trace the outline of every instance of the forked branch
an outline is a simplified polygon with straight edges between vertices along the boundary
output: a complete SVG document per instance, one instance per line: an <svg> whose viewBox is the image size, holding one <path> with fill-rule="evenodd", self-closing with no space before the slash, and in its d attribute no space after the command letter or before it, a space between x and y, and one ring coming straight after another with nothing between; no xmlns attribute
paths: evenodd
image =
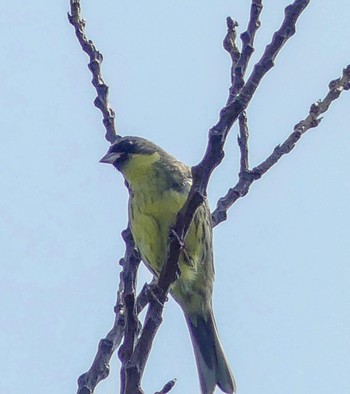
<svg viewBox="0 0 350 394"><path fill-rule="evenodd" d="M240 93L221 110L219 121L209 132L209 140L206 152L201 162L196 166L192 167L193 184L187 200L183 208L179 211L174 229L169 238L169 248L167 260L162 269L158 282L158 299L150 301L144 327L142 331L132 359L132 366L136 366L137 374L133 376L141 380L145 363L155 335L160 325L166 296L172 283L176 280L178 272L178 260L183 242L196 210L204 200L209 179L212 172L220 163L224 155L223 147L227 136L233 124L248 105L256 89L263 77L273 65L273 61L282 47L295 31L295 25L300 15L310 0L297 0L285 9L285 17L279 30L274 34L271 44L267 46L262 57L255 67L247 83L243 87Z"/></svg>
<svg viewBox="0 0 350 394"><path fill-rule="evenodd" d="M329 83L329 91L323 100L319 100L311 106L308 115L302 120L296 124L293 131L281 145L276 146L272 153L261 163L252 169L248 169L242 172L242 165L239 175L239 179L237 183L234 187L229 189L225 196L218 200L217 206L212 215L213 227L227 219L227 211L237 200L247 194L252 183L256 180L261 178L273 165L277 163L282 156L291 152L294 148L296 144L307 131L318 126L322 119L320 115L327 111L332 102L338 98L343 91L350 89L350 65L344 69L341 77ZM241 150L241 161L245 159L246 154L245 149ZM241 136L239 141L242 141Z"/></svg>
<svg viewBox="0 0 350 394"><path fill-rule="evenodd" d="M192 168L193 184L185 206L178 214L175 226L169 237L169 253L158 280L150 285L145 285L139 297L135 297L135 288L136 274L140 258L134 247L130 231L123 232L127 250L121 262L123 269L121 274L116 309L115 326L100 343L95 359L89 371L79 378L78 394L92 394L99 381L108 376L109 370L108 364L113 353L125 337L119 353L122 362L121 379L121 393L142 394L141 380L154 338L162 320L162 314L171 284L177 279L179 272L178 261L185 236L196 210L206 197L207 186L212 172L221 162L224 156L224 145L228 134L233 124L239 119L239 132L238 143L240 151L240 170L237 184L220 199L212 216L214 226L226 219L228 208L241 197L247 194L251 184L265 173L285 154L289 153L307 130L318 125L321 120L320 116L339 95L350 87L350 66L344 69L342 77L330 84L327 96L312 106L307 117L296 125L289 137L280 145L276 147L269 157L253 169L249 169L248 124L245 111L262 79L273 66L276 56L287 41L295 32L296 21L311 0L296 0L286 8L284 19L245 83L245 74L254 49L254 37L260 25L259 17L262 10L262 0L252 0L250 18L246 31L241 35L242 47L240 51L236 43L237 35L236 29L238 25L231 18L227 19L228 31L224 41L224 46L231 56L231 84L226 104L221 110L218 122L209 131L209 139L206 151L200 163ZM93 76L92 83L98 93L94 104L102 111L107 141L112 143L118 138L115 125L115 114L108 101L108 88L101 75L102 56L85 34L85 21L80 17L80 0L70 0L71 11L68 16L83 51L87 53L90 59L89 68ZM143 328L141 330L137 315L149 303ZM165 385L159 393L168 393L176 383L174 379Z"/></svg>
<svg viewBox="0 0 350 394"><path fill-rule="evenodd" d="M110 107L109 100L109 88L103 80L101 72L101 64L103 60L103 56L96 48L92 41L87 38L85 34L85 21L81 16L81 9L80 0L70 0L70 13L68 13L68 20L74 27L76 36L83 51L89 56L90 60L88 66L93 76L92 83L96 90L97 96L94 102L95 106L100 109L103 115L103 121L106 131L105 137L108 142L112 143L116 141L117 137L115 122L115 111Z"/></svg>

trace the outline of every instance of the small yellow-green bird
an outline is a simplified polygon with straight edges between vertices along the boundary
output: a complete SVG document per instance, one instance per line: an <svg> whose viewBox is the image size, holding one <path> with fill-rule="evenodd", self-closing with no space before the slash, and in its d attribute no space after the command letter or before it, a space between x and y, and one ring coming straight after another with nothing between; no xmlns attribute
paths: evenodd
<svg viewBox="0 0 350 394"><path fill-rule="evenodd" d="M192 181L190 168L182 163L153 143L145 139L137 137L123 137L113 144L100 162L111 164L123 174L129 191L129 220L133 237L143 261L157 278L167 257L169 231L175 223L177 213L183 206L188 196ZM180 276L173 284L170 291L173 297L182 308L190 333L197 365L202 394L212 394L217 386L225 393L235 393L235 382L223 352L218 336L212 308L212 291L214 276L211 215L206 200L197 210L184 241L185 245L179 259Z"/></svg>

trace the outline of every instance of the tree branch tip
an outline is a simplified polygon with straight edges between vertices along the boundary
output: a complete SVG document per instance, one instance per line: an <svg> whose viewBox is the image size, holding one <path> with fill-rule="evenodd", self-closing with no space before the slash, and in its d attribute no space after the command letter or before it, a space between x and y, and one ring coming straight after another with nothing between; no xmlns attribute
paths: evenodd
<svg viewBox="0 0 350 394"><path fill-rule="evenodd" d="M235 31L235 29L239 26L238 22L233 20L229 15L226 19L226 23L227 25L228 31Z"/></svg>
<svg viewBox="0 0 350 394"><path fill-rule="evenodd" d="M350 65L346 66L343 70L343 74L345 74L349 76L350 76Z"/></svg>
<svg viewBox="0 0 350 394"><path fill-rule="evenodd" d="M174 386L177 380L175 377L174 379L173 379L164 385L164 386L159 393L158 391L154 394L165 394L169 393Z"/></svg>
<svg viewBox="0 0 350 394"><path fill-rule="evenodd" d="M232 59L232 60L237 58L238 60L239 55L239 51L235 43L236 37L237 35L236 28L238 25L238 23L234 21L229 17L227 19L227 32L224 38L223 42L223 46L225 50L229 53Z"/></svg>

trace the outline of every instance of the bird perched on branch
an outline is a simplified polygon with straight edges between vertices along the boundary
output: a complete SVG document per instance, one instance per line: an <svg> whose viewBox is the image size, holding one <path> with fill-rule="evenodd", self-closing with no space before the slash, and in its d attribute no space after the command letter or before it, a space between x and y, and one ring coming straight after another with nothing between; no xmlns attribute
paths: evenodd
<svg viewBox="0 0 350 394"><path fill-rule="evenodd" d="M145 139L136 137L123 137L113 144L100 162L111 164L123 174L129 190L129 220L132 234L143 261L156 277L160 274L163 265L167 258L169 233L175 222L177 213L183 206L188 196L192 182L191 169L153 143ZM180 253L179 264L180 274L178 279L173 283L170 290L171 294L183 310L190 333L197 365L202 394L212 394L217 386L225 393L235 393L235 383L221 346L218 336L212 308L212 291L214 276L211 214L206 200L195 213L184 241L184 250Z"/></svg>

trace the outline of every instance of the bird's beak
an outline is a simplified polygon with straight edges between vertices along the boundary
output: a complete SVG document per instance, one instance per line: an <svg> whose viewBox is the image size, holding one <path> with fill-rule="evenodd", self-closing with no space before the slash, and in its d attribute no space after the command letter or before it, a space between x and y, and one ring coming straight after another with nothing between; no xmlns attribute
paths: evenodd
<svg viewBox="0 0 350 394"><path fill-rule="evenodd" d="M102 163L113 164L120 156L120 154L112 152L107 152L107 154L102 157L99 162Z"/></svg>

